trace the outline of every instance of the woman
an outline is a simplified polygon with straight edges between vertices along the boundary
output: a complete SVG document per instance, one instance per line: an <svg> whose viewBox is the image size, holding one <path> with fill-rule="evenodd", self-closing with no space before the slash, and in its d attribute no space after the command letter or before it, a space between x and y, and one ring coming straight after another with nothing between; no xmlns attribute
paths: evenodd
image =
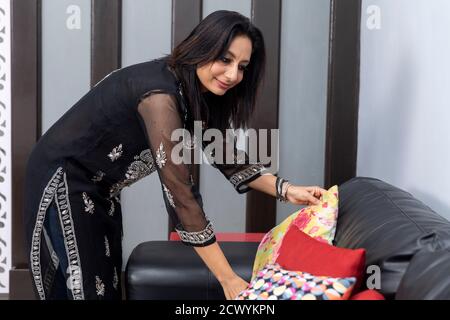
<svg viewBox="0 0 450 320"><path fill-rule="evenodd" d="M205 18L179 46L167 57L130 66L113 72L97 84L46 132L34 148L28 163L25 218L32 276L39 299L121 299L120 274L122 267L122 230L120 190L155 171L159 176L167 210L183 242L193 247L222 285L226 298L231 299L247 286L246 282L234 273L216 241L212 225L203 211L201 198L190 174L191 165L174 161L171 156L176 142L171 140L171 132L183 128L193 133L193 124L196 119L204 123L204 128L215 128L223 132L233 123L235 128L246 126L255 105L256 90L261 82L265 61L264 41L260 31L245 17L235 12L218 11ZM243 193L251 188L262 191L295 204L316 203L323 192L322 188L294 186L283 180L265 172L261 164L246 163L213 164L231 181L238 192Z"/></svg>

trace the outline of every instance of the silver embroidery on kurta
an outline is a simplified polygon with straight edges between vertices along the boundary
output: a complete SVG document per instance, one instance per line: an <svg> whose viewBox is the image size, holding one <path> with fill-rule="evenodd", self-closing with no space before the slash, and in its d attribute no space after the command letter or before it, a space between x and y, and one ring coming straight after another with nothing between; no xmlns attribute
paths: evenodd
<svg viewBox="0 0 450 320"><path fill-rule="evenodd" d="M229 180L233 185L237 189L241 184L259 174L260 174L266 170L264 166L262 164L258 163L250 166L243 170L236 173L231 176Z"/></svg>
<svg viewBox="0 0 450 320"><path fill-rule="evenodd" d="M163 185L163 189L166 195L168 201L170 205L174 208L176 208L174 201L173 195L172 195L170 191L165 184L161 184Z"/></svg>
<svg viewBox="0 0 450 320"><path fill-rule="evenodd" d="M110 248L108 239L105 235L104 239L105 249L105 255L108 257L112 256L110 254Z"/></svg>
<svg viewBox="0 0 450 320"><path fill-rule="evenodd" d="M183 230L182 226L178 225L175 229L182 241L187 242L193 244L201 244L205 243L210 240L214 237L214 232L212 224L209 220L208 223L206 227L202 230L197 232L190 232Z"/></svg>
<svg viewBox="0 0 450 320"><path fill-rule="evenodd" d="M84 209L86 213L93 214L95 210L95 207L93 202L86 193L84 191L82 195L85 207Z"/></svg>
<svg viewBox="0 0 450 320"><path fill-rule="evenodd" d="M162 141L159 147L156 151L156 162L159 168L163 168L166 163L167 160L165 151L163 149L163 144Z"/></svg>
<svg viewBox="0 0 450 320"><path fill-rule="evenodd" d="M91 180L96 183L102 181L105 175L105 173L101 171L97 171L96 175L95 175Z"/></svg>
<svg viewBox="0 0 450 320"><path fill-rule="evenodd" d="M105 286L101 279L100 280L99 276L96 276L96 292L98 296L104 296L105 292Z"/></svg>
<svg viewBox="0 0 450 320"><path fill-rule="evenodd" d="M108 212L108 215L112 217L114 214L115 210L115 206L114 201L110 200L109 199L111 206L110 204L110 208Z"/></svg>
<svg viewBox="0 0 450 320"><path fill-rule="evenodd" d="M145 149L147 150L142 151L140 155L135 157L135 161L130 164L125 175L125 180L118 182L113 185L110 190L110 198L117 196L123 188L128 186L148 175L155 171L156 169L152 155L149 149Z"/></svg>
<svg viewBox="0 0 450 320"><path fill-rule="evenodd" d="M52 282L48 282L43 276L41 268L40 254L41 250L41 238L46 212L53 199L55 199L58 213L64 228L63 232L65 248L69 259L69 266L68 270L69 276L67 286L71 290L74 300L84 300L82 272L81 265L72 217L66 175L63 168L58 168L48 184L44 190L39 207L32 239L32 245L30 254L31 262L31 269L35 286L41 300L46 299L45 291Z"/></svg>
<svg viewBox="0 0 450 320"><path fill-rule="evenodd" d="M33 233L31 250L30 254L31 264L31 269L35 286L40 299L42 300L46 299L42 274L40 259L41 239L41 235L43 231L44 223L45 218L47 210L54 198L56 190L62 178L62 174L63 172L61 168L59 168L50 180L48 184L44 190L39 206L39 210L37 214L36 222Z"/></svg>
<svg viewBox="0 0 450 320"><path fill-rule="evenodd" d="M119 280L117 270L115 266L114 268L113 281L113 285L114 289L118 290L116 289L118 289Z"/></svg>
<svg viewBox="0 0 450 320"><path fill-rule="evenodd" d="M183 147L188 150L192 150L197 148L199 144L198 142L198 138L194 134L191 138L189 135L187 136L186 137L183 130L183 139L182 144L183 142Z"/></svg>
<svg viewBox="0 0 450 320"><path fill-rule="evenodd" d="M122 144L120 144L120 145L114 148L108 155L109 159L110 157L111 162L113 162L115 161L121 157L123 153Z"/></svg>
<svg viewBox="0 0 450 320"><path fill-rule="evenodd" d="M68 281L71 289L74 300L84 300L84 296L82 272L81 261L79 254L77 242L75 234L74 222L73 222L69 198L69 193L66 173L63 174L64 184L59 187L58 192L66 198L57 202L57 206L60 216L62 224L65 226L63 234L65 239L65 245L66 251L69 261L68 273L70 274Z"/></svg>

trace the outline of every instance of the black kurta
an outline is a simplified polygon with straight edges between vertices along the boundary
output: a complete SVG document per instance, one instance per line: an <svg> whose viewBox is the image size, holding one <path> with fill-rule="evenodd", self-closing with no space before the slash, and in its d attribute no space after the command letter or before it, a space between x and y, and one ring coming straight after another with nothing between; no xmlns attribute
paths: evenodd
<svg viewBox="0 0 450 320"><path fill-rule="evenodd" d="M65 276L71 299L117 299L121 297L120 278L122 267L122 216L120 202L120 190L157 170L159 176L167 210L183 242L188 245L201 246L209 245L216 240L212 226L202 209L202 200L190 174L190 165L173 163L170 155L176 143L170 140L173 130L185 127L191 116L184 99L181 85L163 58L134 65L114 71L96 85L50 128L35 146L28 162L25 201L25 223L31 270L35 288L40 299L47 299L51 293L60 261L46 230L46 215L51 206L56 206L69 267ZM251 164L247 162L243 164L214 164L240 193L248 191L246 184L260 176L265 169L261 164ZM140 102L143 112L137 112Z"/></svg>

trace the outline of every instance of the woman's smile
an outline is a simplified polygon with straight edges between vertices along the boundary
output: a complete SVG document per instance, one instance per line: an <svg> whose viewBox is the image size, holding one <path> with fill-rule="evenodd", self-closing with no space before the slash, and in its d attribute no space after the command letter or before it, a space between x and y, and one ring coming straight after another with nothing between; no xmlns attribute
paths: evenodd
<svg viewBox="0 0 450 320"><path fill-rule="evenodd" d="M226 90L230 88L231 86L231 84L228 84L221 81L216 78L214 78L217 82L219 88L223 90Z"/></svg>

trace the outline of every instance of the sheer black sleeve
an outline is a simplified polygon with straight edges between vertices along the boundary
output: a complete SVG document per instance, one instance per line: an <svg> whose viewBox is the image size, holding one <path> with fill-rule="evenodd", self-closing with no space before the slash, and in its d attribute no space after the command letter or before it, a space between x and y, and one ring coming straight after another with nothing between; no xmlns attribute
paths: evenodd
<svg viewBox="0 0 450 320"><path fill-rule="evenodd" d="M155 92L143 95L138 107L138 112L141 123L145 130L160 180L166 207L168 212L183 243L194 246L205 246L214 243L216 240L212 225L203 211L202 200L190 173L190 165L183 163L172 157L172 150L178 147L181 140L171 141L172 132L177 129L183 129L183 124L177 107L178 105L175 96L169 93Z"/></svg>

